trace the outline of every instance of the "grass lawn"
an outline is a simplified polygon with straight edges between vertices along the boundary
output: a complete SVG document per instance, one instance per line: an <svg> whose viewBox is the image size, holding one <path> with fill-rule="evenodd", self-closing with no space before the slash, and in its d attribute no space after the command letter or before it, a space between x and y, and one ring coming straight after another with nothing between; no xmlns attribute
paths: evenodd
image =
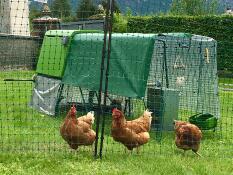
<svg viewBox="0 0 233 175"><path fill-rule="evenodd" d="M82 154L77 153L64 156L57 154L52 156L38 157L33 156L29 155L22 156L12 155L1 155L0 160L1 161L0 168L1 174L114 174L128 174L132 175L137 174L141 175L142 174L174 174L181 175L179 174L214 175L231 175L233 171L232 165L233 161L232 159L220 158L199 158L191 156L175 155L169 156L151 156L139 155L141 156L131 155L127 156L123 154L114 155L110 157L109 156L101 160L93 160L90 155Z"/></svg>
<svg viewBox="0 0 233 175"><path fill-rule="evenodd" d="M187 152L184 156L183 152L177 149L174 144L174 136L173 132L162 133L163 138L161 142L157 142L155 138L155 132L151 130L151 139L149 143L142 147L139 154L135 152L131 153L127 152L121 144L114 142L110 136L109 126L111 121L111 117L107 117L107 128L104 142L103 159L98 160L93 159L93 148L89 147L82 147L77 151L71 151L59 135L59 127L62 121L62 117L51 117L43 115L28 107L28 103L31 97L31 91L33 87L33 83L29 82L4 82L3 79L15 77L19 78L31 78L34 72L21 71L23 72L8 72L0 73L0 164L0 174L198 174L215 175L224 174L228 175L233 174L233 91L220 91L221 109L222 116L221 123L222 130L204 132L204 137L201 146L200 153L203 157L199 158L191 152Z"/></svg>

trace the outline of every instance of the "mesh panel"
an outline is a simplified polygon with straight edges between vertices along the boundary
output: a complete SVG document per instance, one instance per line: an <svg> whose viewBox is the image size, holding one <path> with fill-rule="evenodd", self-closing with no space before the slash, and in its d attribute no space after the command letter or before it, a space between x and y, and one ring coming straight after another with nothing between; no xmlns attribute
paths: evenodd
<svg viewBox="0 0 233 175"><path fill-rule="evenodd" d="M181 1L164 1L146 0L142 1L110 0L103 1L97 0L64 1L55 0L47 1L39 0L35 1L21 0L0 0L0 101L0 136L0 153L22 153L35 155L48 154L58 154L84 156L94 157L102 156L109 158L131 152L132 156L139 155L145 159L157 155L181 155L177 150L191 150L207 157L232 157L233 108L232 51L232 31L225 26L231 26L232 16L218 16L212 17L214 5L210 7L206 2L193 10L187 7L177 8ZM183 127L174 124L174 120L189 122ZM216 15L223 13L223 9L221 5L216 10ZM204 16L191 17L199 14ZM179 16L169 16L171 13ZM228 9L227 13L232 14Z"/></svg>

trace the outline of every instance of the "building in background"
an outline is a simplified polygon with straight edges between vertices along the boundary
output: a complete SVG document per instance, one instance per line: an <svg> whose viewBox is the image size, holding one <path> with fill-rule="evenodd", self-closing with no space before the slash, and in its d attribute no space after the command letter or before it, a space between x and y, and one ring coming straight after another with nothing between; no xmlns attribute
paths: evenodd
<svg viewBox="0 0 233 175"><path fill-rule="evenodd" d="M97 20L88 20L84 21L70 22L65 22L61 23L61 29L66 30L104 30L104 20L99 19Z"/></svg>
<svg viewBox="0 0 233 175"><path fill-rule="evenodd" d="M0 3L0 33L12 34L15 35L28 36L30 35L29 16L29 7L28 0L1 0Z"/></svg>
<svg viewBox="0 0 233 175"><path fill-rule="evenodd" d="M229 15L233 15L233 10L231 8L227 8L225 12L225 14Z"/></svg>
<svg viewBox="0 0 233 175"><path fill-rule="evenodd" d="M31 35L34 36L40 36L38 37L43 38L46 32L46 31L50 30L54 30L62 28L60 26L60 19L58 18L53 18L49 15L51 15L51 13L50 9L47 3L45 3L47 2L43 3L43 7L41 13L42 17L36 18L32 20L32 31ZM45 0L35 0L39 2L43 1Z"/></svg>

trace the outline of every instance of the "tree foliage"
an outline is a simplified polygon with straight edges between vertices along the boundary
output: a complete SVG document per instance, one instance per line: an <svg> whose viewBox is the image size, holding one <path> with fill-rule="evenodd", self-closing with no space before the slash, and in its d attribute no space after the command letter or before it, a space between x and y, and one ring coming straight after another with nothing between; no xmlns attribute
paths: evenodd
<svg viewBox="0 0 233 175"><path fill-rule="evenodd" d="M81 0L77 9L77 13L76 13L78 18L81 19L85 19L91 16L96 14L97 10L97 8L96 4L94 4L93 0Z"/></svg>
<svg viewBox="0 0 233 175"><path fill-rule="evenodd" d="M52 13L53 15L62 19L62 18L71 16L71 10L70 1L68 0L54 0L52 3L51 7Z"/></svg>
<svg viewBox="0 0 233 175"><path fill-rule="evenodd" d="M171 8L170 12L171 14L180 15L189 15L193 16L200 15L208 15L217 14L218 8L218 0L173 0L172 5L171 3Z"/></svg>
<svg viewBox="0 0 233 175"><path fill-rule="evenodd" d="M36 7L32 6L30 9L29 16L30 21L34 19L39 17L41 14L40 9L39 11Z"/></svg>
<svg viewBox="0 0 233 175"><path fill-rule="evenodd" d="M114 2L114 7L113 5L114 9L115 14L116 13L120 13L121 12L118 4L116 1L117 0L113 0ZM106 11L107 8L107 0L102 0L101 3L101 4Z"/></svg>

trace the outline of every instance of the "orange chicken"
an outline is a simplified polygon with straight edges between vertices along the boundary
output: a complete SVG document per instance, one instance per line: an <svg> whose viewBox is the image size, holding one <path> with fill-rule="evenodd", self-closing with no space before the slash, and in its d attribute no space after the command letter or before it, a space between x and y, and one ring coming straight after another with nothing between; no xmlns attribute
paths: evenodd
<svg viewBox="0 0 233 175"><path fill-rule="evenodd" d="M88 112L87 115L76 118L76 114L77 112L75 106L73 106L68 113L63 123L60 128L60 133L63 139L68 143L71 148L76 150L79 147L77 146L86 145L91 145L93 144L95 140L96 134L92 129L92 125L94 122L94 112Z"/></svg>
<svg viewBox="0 0 233 175"><path fill-rule="evenodd" d="M111 134L114 140L121 143L125 146L126 146L128 150L133 150L133 148L137 148L142 145L146 144L149 141L150 137L149 132L151 125L152 115L151 117L152 112L147 111L149 110L144 111L143 115L141 116L137 119L130 121L126 121L124 114L119 110L115 108L112 112L112 121Z"/></svg>
<svg viewBox="0 0 233 175"><path fill-rule="evenodd" d="M192 150L195 153L200 156L201 155L196 152L199 150L200 146L201 139L202 137L202 133L201 131L196 125L188 123L189 122L179 121L174 121L175 126L174 126L176 138L175 137L175 142L176 146L180 149L183 149L184 151L188 150Z"/></svg>

